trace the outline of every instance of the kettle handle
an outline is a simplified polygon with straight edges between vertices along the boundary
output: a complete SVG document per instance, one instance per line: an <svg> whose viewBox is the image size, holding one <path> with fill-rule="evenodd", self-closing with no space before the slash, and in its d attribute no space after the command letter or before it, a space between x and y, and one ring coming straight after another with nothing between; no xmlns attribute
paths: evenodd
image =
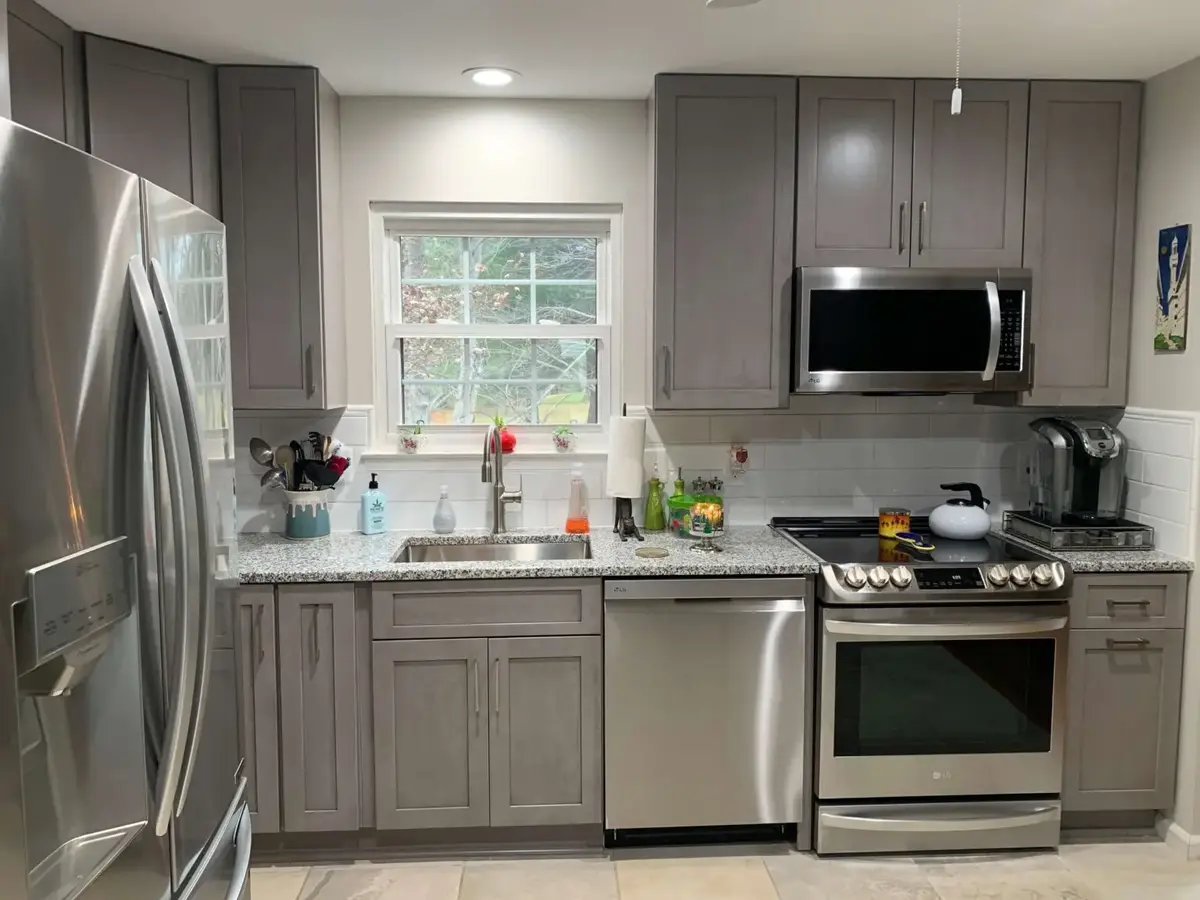
<svg viewBox="0 0 1200 900"><path fill-rule="evenodd" d="M981 488L976 483L953 483L941 484L940 488L944 490L969 493L971 505L981 508L986 510L991 501L983 496Z"/></svg>

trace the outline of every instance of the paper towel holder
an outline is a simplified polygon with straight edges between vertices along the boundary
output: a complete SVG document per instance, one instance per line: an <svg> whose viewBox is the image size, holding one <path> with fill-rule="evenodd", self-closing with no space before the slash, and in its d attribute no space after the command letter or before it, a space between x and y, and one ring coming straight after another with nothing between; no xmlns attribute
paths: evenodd
<svg viewBox="0 0 1200 900"><path fill-rule="evenodd" d="M613 532L619 536L621 542L626 542L631 536L640 541L646 540L636 524L633 513L633 503L632 498L614 497L615 520ZM627 403L622 403L622 416L627 416Z"/></svg>

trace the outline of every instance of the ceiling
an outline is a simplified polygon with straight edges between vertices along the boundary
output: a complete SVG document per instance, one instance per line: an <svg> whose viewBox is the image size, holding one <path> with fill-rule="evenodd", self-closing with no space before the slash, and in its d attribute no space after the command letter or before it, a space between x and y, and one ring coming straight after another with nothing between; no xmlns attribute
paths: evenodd
<svg viewBox="0 0 1200 900"><path fill-rule="evenodd" d="M489 93L459 74L468 66L508 66L524 73L514 86L491 95L547 97L642 98L649 94L653 74L662 70L882 76L944 76L953 75L955 0L764 0L755 7L707 11L702 0L202 0L40 0L47 7L76 28L223 63L315 64L341 94L478 95ZM1200 54L1200 4L1194 0L963 0L963 77L1118 78L1145 79Z"/></svg>

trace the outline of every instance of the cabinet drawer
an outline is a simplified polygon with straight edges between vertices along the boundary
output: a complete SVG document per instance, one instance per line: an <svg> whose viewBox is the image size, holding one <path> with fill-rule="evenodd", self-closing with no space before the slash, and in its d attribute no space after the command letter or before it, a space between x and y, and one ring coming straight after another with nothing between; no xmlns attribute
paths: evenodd
<svg viewBox="0 0 1200 900"><path fill-rule="evenodd" d="M515 580L451 583L380 583L372 586L372 630L374 639L447 638L489 636L527 636L601 633L602 605L599 580L571 579Z"/></svg>
<svg viewBox="0 0 1200 900"><path fill-rule="evenodd" d="M1070 604L1071 628L1115 628L1128 627L1183 628L1185 619L1187 576L1182 574L1138 574L1134 575L1091 575L1077 576Z"/></svg>

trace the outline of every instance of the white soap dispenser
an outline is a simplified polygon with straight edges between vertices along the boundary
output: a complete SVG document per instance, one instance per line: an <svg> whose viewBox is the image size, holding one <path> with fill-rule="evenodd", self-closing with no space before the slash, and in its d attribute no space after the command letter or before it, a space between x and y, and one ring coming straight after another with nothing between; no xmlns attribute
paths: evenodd
<svg viewBox="0 0 1200 900"><path fill-rule="evenodd" d="M439 534L451 534L456 528L456 516L449 498L449 487L443 484L440 488L440 495L433 518L433 527L435 532Z"/></svg>

